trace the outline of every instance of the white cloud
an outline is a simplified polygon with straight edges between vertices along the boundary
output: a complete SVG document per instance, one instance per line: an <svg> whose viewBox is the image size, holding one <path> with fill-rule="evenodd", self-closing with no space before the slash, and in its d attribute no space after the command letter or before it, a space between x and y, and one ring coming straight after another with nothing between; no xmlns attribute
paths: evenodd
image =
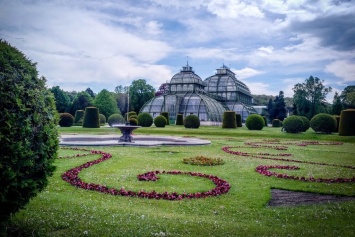
<svg viewBox="0 0 355 237"><path fill-rule="evenodd" d="M331 73L340 78L344 81L349 82L355 82L355 63L349 61L343 60L337 60L339 61L335 61L330 64L327 65L325 69L326 72Z"/></svg>
<svg viewBox="0 0 355 237"><path fill-rule="evenodd" d="M245 67L247 68L244 68L240 70L232 69L232 70L236 75L237 78L242 80L248 78L258 75L263 74L263 72L261 71L256 70L251 68Z"/></svg>
<svg viewBox="0 0 355 237"><path fill-rule="evenodd" d="M207 9L212 13L222 18L236 18L243 17L262 18L264 17L264 13L256 6L251 4L246 4L245 2L238 0L211 0L207 5Z"/></svg>
<svg viewBox="0 0 355 237"><path fill-rule="evenodd" d="M275 91L271 90L269 85L265 83L259 82L248 82L246 83L244 82L249 88L252 94L259 95L265 94L266 95L272 95L276 94ZM242 79L241 81L243 81Z"/></svg>

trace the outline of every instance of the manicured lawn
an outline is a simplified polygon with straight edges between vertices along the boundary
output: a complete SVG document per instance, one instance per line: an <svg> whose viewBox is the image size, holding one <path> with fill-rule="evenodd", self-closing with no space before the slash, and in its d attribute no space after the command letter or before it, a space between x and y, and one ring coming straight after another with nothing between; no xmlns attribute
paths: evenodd
<svg viewBox="0 0 355 237"><path fill-rule="evenodd" d="M210 140L212 144L208 146L166 146L145 148L129 147L97 147L89 148L112 154L112 158L82 170L78 176L85 182L105 185L110 188L130 190L137 192L141 190L163 192L191 193L202 192L212 189L216 186L208 179L183 175L161 174L159 180L152 182L138 180L136 175L156 170L163 171L180 170L186 172L197 172L214 175L228 182L231 186L229 192L220 196L197 199L186 199L173 201L111 195L77 188L62 180L61 175L68 170L93 160L100 158L100 154L70 158L61 158L56 160L57 169L47 188L29 203L26 208L13 216L11 229L14 235L33 236L354 236L355 222L355 201L288 207L267 207L271 188L350 196L355 196L355 183L331 183L305 182L264 176L255 171L257 166L268 165L299 166L300 170L290 170L272 169L274 172L297 176L333 179L338 178L351 178L355 176L355 169L344 168L340 166L355 166L355 137L341 137L336 134L327 135L316 134L311 131L301 134L291 134L283 133L277 128L265 128L261 131L249 131L245 127L236 129L223 129L219 127L202 127L198 129L188 129L178 126L169 126L164 128L142 128L135 130L135 134L155 134L185 136L193 136ZM183 159L202 155L206 157L223 159L226 164L214 166L196 166L182 163ZM229 149L252 155L263 153L262 157L274 158L271 154L289 153L291 157L278 157L284 159L292 159L305 163L291 162L285 160L263 159L226 153L221 149L226 146L237 147ZM71 128L58 128L61 134L85 133L90 134L111 134L119 132L111 128L87 129L73 127ZM64 157L87 152L60 149L58 154ZM280 142L284 144L269 144L269 146L286 146L288 150L276 150L271 147L266 147L266 142L273 143ZM304 140L317 141L321 144L299 146ZM253 148L247 146L244 142L251 142L263 147ZM324 163L327 165L311 164L306 162ZM330 142L343 142L333 146ZM327 166L332 163L338 166Z"/></svg>

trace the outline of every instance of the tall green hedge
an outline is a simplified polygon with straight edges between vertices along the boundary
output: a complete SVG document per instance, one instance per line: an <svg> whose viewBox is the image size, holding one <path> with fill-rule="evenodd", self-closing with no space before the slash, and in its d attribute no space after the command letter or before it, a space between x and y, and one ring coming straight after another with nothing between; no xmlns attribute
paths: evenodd
<svg viewBox="0 0 355 237"><path fill-rule="evenodd" d="M84 114L84 110L77 110L75 113L74 119L74 123L79 123L82 118L83 120Z"/></svg>
<svg viewBox="0 0 355 237"><path fill-rule="evenodd" d="M169 113L167 112L162 112L161 115L165 117L167 121L167 124L165 125L170 125L169 117Z"/></svg>
<svg viewBox="0 0 355 237"><path fill-rule="evenodd" d="M348 110L343 110L341 113L340 119L339 130L339 135L342 136L355 136L355 109L346 109Z"/></svg>
<svg viewBox="0 0 355 237"><path fill-rule="evenodd" d="M176 125L183 125L183 114L177 114L176 119Z"/></svg>
<svg viewBox="0 0 355 237"><path fill-rule="evenodd" d="M242 127L242 118L240 114L236 113L236 121L237 127Z"/></svg>
<svg viewBox="0 0 355 237"><path fill-rule="evenodd" d="M235 111L226 111L223 113L223 117L222 128L235 128L237 127L236 122L236 115Z"/></svg>
<svg viewBox="0 0 355 237"><path fill-rule="evenodd" d="M5 224L11 215L26 205L32 197L36 196L38 192L42 191L48 183L48 177L52 175L55 168L53 162L57 156L58 140L57 126L59 117L57 113L53 94L46 87L46 81L43 77L39 78L35 63L31 62L23 53L3 40L0 40L0 149L1 153L0 160L0 235L5 232Z"/></svg>
<svg viewBox="0 0 355 237"><path fill-rule="evenodd" d="M99 110L98 108L94 107L86 107L84 116L83 125L84 128L100 128Z"/></svg>

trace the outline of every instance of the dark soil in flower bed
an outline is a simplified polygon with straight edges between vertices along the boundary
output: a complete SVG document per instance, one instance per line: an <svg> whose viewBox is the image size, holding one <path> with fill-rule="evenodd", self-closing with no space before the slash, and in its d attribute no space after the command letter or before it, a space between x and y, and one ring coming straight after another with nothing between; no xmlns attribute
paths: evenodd
<svg viewBox="0 0 355 237"><path fill-rule="evenodd" d="M355 197L344 196L328 195L327 195L305 192L292 191L279 189L271 189L271 199L268 204L268 206L273 206L271 207L280 206L286 206L307 205L324 203L337 202L355 200Z"/></svg>

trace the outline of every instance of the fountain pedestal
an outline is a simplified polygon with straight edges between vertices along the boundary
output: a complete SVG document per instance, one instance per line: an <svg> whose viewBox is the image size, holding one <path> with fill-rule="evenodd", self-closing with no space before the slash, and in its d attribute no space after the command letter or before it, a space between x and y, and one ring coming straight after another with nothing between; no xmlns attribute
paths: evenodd
<svg viewBox="0 0 355 237"><path fill-rule="evenodd" d="M120 130L122 134L123 135L119 138L119 142L132 142L133 137L131 135L132 131L136 129L142 127L140 126L123 125L113 125L112 127L120 129Z"/></svg>

